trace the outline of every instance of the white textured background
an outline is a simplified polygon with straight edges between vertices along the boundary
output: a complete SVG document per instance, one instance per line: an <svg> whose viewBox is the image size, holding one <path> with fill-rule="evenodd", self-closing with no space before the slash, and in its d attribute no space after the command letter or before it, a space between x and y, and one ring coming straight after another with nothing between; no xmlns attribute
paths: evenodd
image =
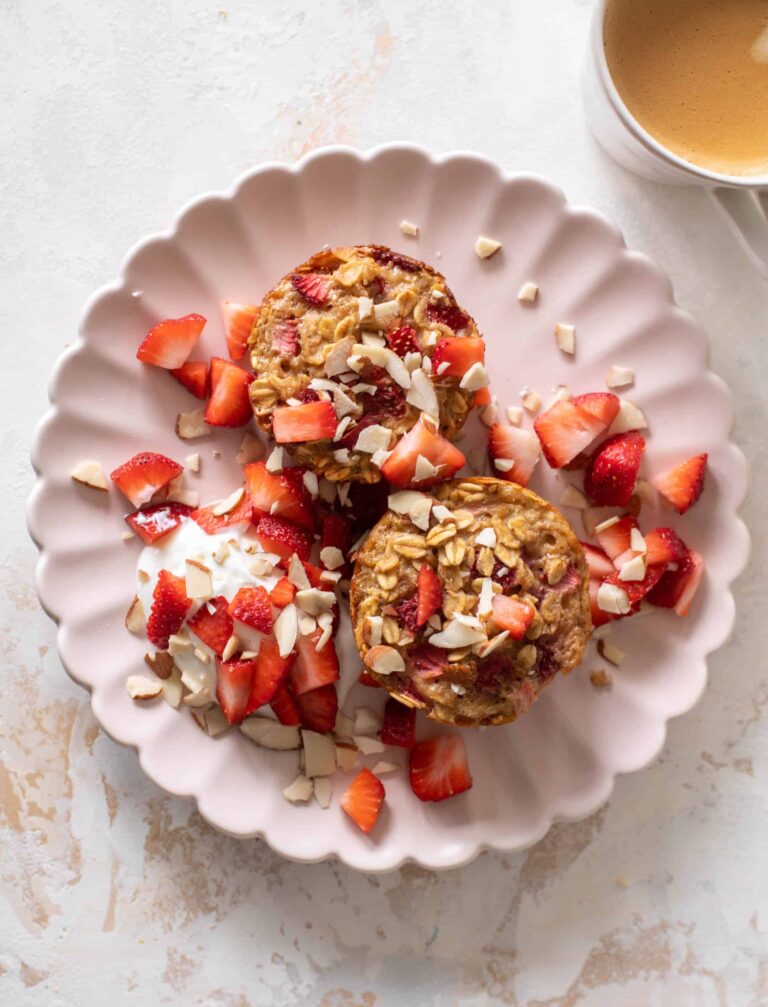
<svg viewBox="0 0 768 1007"><path fill-rule="evenodd" d="M747 266L701 193L660 188L634 179L605 161L584 132L578 84L591 5L587 0L435 0L213 3L146 0L0 0L0 410L3 477L0 481L0 996L3 1007L192 1004L210 1007L478 1007L489 1004L537 1007L763 1007L768 1004L768 669L766 663L766 416L768 289ZM319 144L342 141L363 147L398 138L418 141L436 151L464 146L492 156L507 168L545 173L573 200L601 208L621 226L629 244L653 256L671 275L680 303L708 326L715 369L730 383L738 404L737 438L754 464L753 494L744 512L755 540L755 560L737 587L739 611L734 642L711 660L711 684L699 708L672 726L661 760L646 771L620 780L608 806L586 822L557 826L538 847L516 856L486 855L462 870L438 876L412 867L384 877L362 877L336 865L298 866L284 862L257 842L240 843L213 833L184 801L166 797L142 776L135 757L100 734L83 692L68 681L56 658L53 627L36 604L32 583L35 550L26 538L22 505L33 479L27 461L31 430L46 406L45 385L58 352L72 338L84 300L112 277L126 249L142 236L167 225L181 204L200 192L225 186L262 159L293 159Z"/></svg>

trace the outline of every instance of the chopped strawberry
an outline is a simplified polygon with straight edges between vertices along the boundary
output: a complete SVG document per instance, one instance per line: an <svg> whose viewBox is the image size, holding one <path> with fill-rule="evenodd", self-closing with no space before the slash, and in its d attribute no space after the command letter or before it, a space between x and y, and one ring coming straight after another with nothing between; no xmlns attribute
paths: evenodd
<svg viewBox="0 0 768 1007"><path fill-rule="evenodd" d="M435 426L422 415L410 430L398 442L390 455L383 464L381 471L388 481L397 487L412 486L425 487L453 476L465 463L464 455L453 444L436 432ZM418 480L416 476L416 469L419 456L423 457L439 470L437 475Z"/></svg>
<svg viewBox="0 0 768 1007"><path fill-rule="evenodd" d="M139 347L136 356L142 362L170 370L181 368L191 353L206 323L206 319L198 314L191 314L180 318L164 320L152 328Z"/></svg>
<svg viewBox="0 0 768 1007"><path fill-rule="evenodd" d="M153 601L146 629L148 641L163 651L168 645L169 637L177 632L181 627L192 603L186 594L185 580L172 574L163 568L159 573L153 596Z"/></svg>
<svg viewBox="0 0 768 1007"><path fill-rule="evenodd" d="M298 319L284 319L275 323L271 333L271 344L273 351L281 357L288 358L296 357L299 350Z"/></svg>
<svg viewBox="0 0 768 1007"><path fill-rule="evenodd" d="M441 677L448 662L445 651L426 642L411 648L408 652L408 659L422 679L431 679Z"/></svg>
<svg viewBox="0 0 768 1007"><path fill-rule="evenodd" d="M648 566L646 572L646 577L641 581L621 581L619 577L620 572L616 571L604 579L603 583L612 584L621 588L627 594L633 612L637 611L640 603L655 586L663 574L663 568Z"/></svg>
<svg viewBox="0 0 768 1007"><path fill-rule="evenodd" d="M346 813L365 834L370 833L378 818L385 796L385 789L380 779L374 775L370 769L364 767L352 781L340 798L340 806Z"/></svg>
<svg viewBox="0 0 768 1007"><path fill-rule="evenodd" d="M534 429L541 443L545 458L551 467L558 468L565 466L574 459L590 445L594 439L606 429L605 423L591 412L576 405L571 401L558 401L534 421Z"/></svg>
<svg viewBox="0 0 768 1007"><path fill-rule="evenodd" d="M707 453L701 453L655 477L651 481L660 494L668 500L679 514L685 513L698 499L703 489L704 479L708 458Z"/></svg>
<svg viewBox="0 0 768 1007"><path fill-rule="evenodd" d="M126 516L125 520L131 528L141 539L145 544L150 545L154 544L179 526L182 521L193 512L193 508L183 504L175 503L160 503L134 512Z"/></svg>
<svg viewBox="0 0 768 1007"><path fill-rule="evenodd" d="M386 340L392 350L403 359L408 352L419 352L419 347L416 338L416 331L410 324L404 324L396 328L385 333Z"/></svg>
<svg viewBox="0 0 768 1007"><path fill-rule="evenodd" d="M151 452L141 452L130 459L111 473L111 479L135 507L140 507L150 501L154 494L166 486L175 478L183 472L183 466L163 455Z"/></svg>
<svg viewBox="0 0 768 1007"><path fill-rule="evenodd" d="M328 581L323 578L323 568L316 566L308 561L303 561L303 566L311 586L315 588L330 590Z"/></svg>
<svg viewBox="0 0 768 1007"><path fill-rule="evenodd" d="M244 425L251 419L252 415L248 391L251 375L233 363L222 358L213 357L210 364L211 396L204 412L204 419L209 425L225 427L239 427Z"/></svg>
<svg viewBox="0 0 768 1007"><path fill-rule="evenodd" d="M345 557L349 551L352 539L351 526L348 520L341 515L330 513L322 517L321 528L321 549L328 547L338 548Z"/></svg>
<svg viewBox="0 0 768 1007"><path fill-rule="evenodd" d="M615 569L614 565L608 555L600 549L586 543L581 543L583 549L589 570L590 579L596 578L601 580L605 577L611 575Z"/></svg>
<svg viewBox="0 0 768 1007"><path fill-rule="evenodd" d="M528 483L541 454L541 447L535 435L528 431L512 426L496 423L489 429L488 451L492 463L494 475L525 487ZM504 461L509 461L513 463L510 468L506 468ZM502 462L501 468L496 465L497 459Z"/></svg>
<svg viewBox="0 0 768 1007"><path fill-rule="evenodd" d="M571 403L594 416L604 425L602 429L607 430L619 412L620 406L620 399L615 394L608 392L598 392L579 395L572 398Z"/></svg>
<svg viewBox="0 0 768 1007"><path fill-rule="evenodd" d="M482 407L488 405L493 401L489 387L486 387L479 389L475 392L474 405L476 407Z"/></svg>
<svg viewBox="0 0 768 1007"><path fill-rule="evenodd" d="M269 592L269 596L272 604L279 608L283 608L291 602L295 596L296 588L287 577L282 577Z"/></svg>
<svg viewBox="0 0 768 1007"><path fill-rule="evenodd" d="M441 735L417 743L410 753L410 782L412 790L421 801L441 801L470 789L472 784L463 738L458 733Z"/></svg>
<svg viewBox="0 0 768 1007"><path fill-rule="evenodd" d="M270 702L271 708L280 723L284 725L294 726L298 726L301 722L299 707L285 682L281 685L279 685Z"/></svg>
<svg viewBox="0 0 768 1007"><path fill-rule="evenodd" d="M274 409L272 416L272 433L276 443L294 443L332 439L339 422L333 405L328 399L315 402L310 402L295 406L285 406Z"/></svg>
<svg viewBox="0 0 768 1007"><path fill-rule="evenodd" d="M588 584L591 615L593 628L596 628L609 622L616 618L614 615L605 611L598 606L597 599L598 592L602 581L593 577Z"/></svg>
<svg viewBox="0 0 768 1007"><path fill-rule="evenodd" d="M331 683L301 694L300 696L293 695L299 711L301 725L307 729L322 733L328 733L333 730L338 710L338 698L335 685Z"/></svg>
<svg viewBox="0 0 768 1007"><path fill-rule="evenodd" d="M256 462L245 465L244 471L248 493L255 512L254 517L266 515L278 516L313 530L315 523L315 517L312 507L311 497L301 481L290 474L295 470L286 469L281 473L274 474L268 471L264 462Z"/></svg>
<svg viewBox="0 0 768 1007"><path fill-rule="evenodd" d="M240 587L229 605L227 610L232 619L243 623L255 629L264 634L270 634L273 623L272 614L272 604L268 594L263 586L245 585Z"/></svg>
<svg viewBox="0 0 768 1007"><path fill-rule="evenodd" d="M290 279L294 287L302 297L312 305L320 306L326 303L330 295L333 285L333 281L329 276L321 274L304 273L302 274L293 274Z"/></svg>
<svg viewBox="0 0 768 1007"><path fill-rule="evenodd" d="M646 552L646 561L650 565L678 563L688 557L689 551L686 545L673 529L666 527L661 527L653 530L645 536Z"/></svg>
<svg viewBox="0 0 768 1007"><path fill-rule="evenodd" d="M399 601L394 606L397 617L401 625L411 634L416 635L419 629L419 625L417 621L418 603L418 598L415 593L413 596Z"/></svg>
<svg viewBox="0 0 768 1007"><path fill-rule="evenodd" d="M467 327L469 321L467 315L453 302L446 303L442 300L441 302L428 305L426 313L428 320L435 323L444 325L456 332L460 331Z"/></svg>
<svg viewBox="0 0 768 1007"><path fill-rule="evenodd" d="M443 593L441 581L434 569L427 564L423 564L419 571L417 579L417 599L416 624L421 628L440 607L442 603Z"/></svg>
<svg viewBox="0 0 768 1007"><path fill-rule="evenodd" d="M599 545L613 562L631 548L631 534L633 530L639 530L637 522L633 515L626 514L614 522L603 527L598 526L595 532Z"/></svg>
<svg viewBox="0 0 768 1007"><path fill-rule="evenodd" d="M248 340L260 311L260 306L243 304L224 300L222 304L222 312L224 323L227 347L230 358L234 361L242 360L246 352Z"/></svg>
<svg viewBox="0 0 768 1007"><path fill-rule="evenodd" d="M220 658L233 632L233 621L227 609L227 600L222 595L204 602L192 618L187 621L188 628ZM215 608L213 614L209 610L209 605Z"/></svg>
<svg viewBox="0 0 768 1007"><path fill-rule="evenodd" d="M217 661L217 678L216 697L227 720L231 724L236 724L242 721L247 714L253 679L256 669L257 660L245 660L238 659L226 662Z"/></svg>
<svg viewBox="0 0 768 1007"><path fill-rule="evenodd" d="M631 432L616 435L600 445L590 460L585 473L584 488L589 500L599 506L627 506L636 486L638 472L645 447L645 438L635 430Z"/></svg>
<svg viewBox="0 0 768 1007"><path fill-rule="evenodd" d="M387 248L383 247L373 247L371 250L371 257L380 264L388 264L401 269L406 272L413 273L419 272L421 268L420 263L414 259L399 253L394 252ZM381 279L376 276L376 280Z"/></svg>
<svg viewBox="0 0 768 1007"><path fill-rule="evenodd" d="M186 361L181 367L173 369L170 372L173 377L199 399L205 399L208 394L208 364L204 361Z"/></svg>
<svg viewBox="0 0 768 1007"><path fill-rule="evenodd" d="M359 675L358 683L364 686L375 688L379 688L380 685L364 668Z"/></svg>
<svg viewBox="0 0 768 1007"><path fill-rule="evenodd" d="M296 644L297 658L290 675L290 683L293 694L298 697L305 693L339 680L339 663L333 639L329 639L320 651L316 651L316 645L323 631L318 627L312 634L299 636Z"/></svg>
<svg viewBox="0 0 768 1007"><path fill-rule="evenodd" d="M301 403L316 402L320 400L319 394L313 389L306 387L295 396Z"/></svg>
<svg viewBox="0 0 768 1007"><path fill-rule="evenodd" d="M687 616L691 602L702 580L704 568L703 557L694 550L690 550L689 554L678 563L676 570L667 570L647 596L648 602L659 607L674 608L678 616Z"/></svg>
<svg viewBox="0 0 768 1007"><path fill-rule="evenodd" d="M208 534L215 534L225 529L236 525L250 523L253 516L253 507L248 493L244 493L242 498L234 508L225 514L218 515L213 512L213 506L209 506L198 508L191 513L190 517Z"/></svg>
<svg viewBox="0 0 768 1007"><path fill-rule="evenodd" d="M521 640L524 636L534 617L535 612L532 606L520 601L515 597L500 595L494 595L492 605L492 621L503 630L508 630L513 640Z"/></svg>
<svg viewBox="0 0 768 1007"><path fill-rule="evenodd" d="M384 744L407 748L413 748L415 741L416 710L406 706L395 699L389 698L385 704L383 721L380 733L380 739Z"/></svg>
<svg viewBox="0 0 768 1007"><path fill-rule="evenodd" d="M312 543L312 537L307 531L294 523L281 517L267 515L259 520L256 526L256 532L264 550L275 553L280 556L283 561L287 562L295 552L302 561L308 559Z"/></svg>
<svg viewBox="0 0 768 1007"><path fill-rule="evenodd" d="M437 377L463 377L474 364L484 362L485 354L485 343L481 337L473 337L457 338L447 337L439 340L435 347L432 359L433 374Z"/></svg>
<svg viewBox="0 0 768 1007"><path fill-rule="evenodd" d="M280 657L278 644L274 637L266 637L261 643L256 661L247 708L248 715L266 703L273 702L277 692L285 682L293 662L293 654L286 657Z"/></svg>

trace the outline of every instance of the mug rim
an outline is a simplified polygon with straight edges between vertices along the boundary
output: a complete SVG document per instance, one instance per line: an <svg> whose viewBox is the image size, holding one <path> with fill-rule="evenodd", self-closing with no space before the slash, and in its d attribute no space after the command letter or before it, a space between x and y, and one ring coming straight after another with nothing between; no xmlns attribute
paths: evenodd
<svg viewBox="0 0 768 1007"><path fill-rule="evenodd" d="M768 187L768 173L757 175L733 175L717 172L684 159L663 145L649 132L643 127L629 110L615 84L610 71L605 51L604 36L604 24L608 0L598 0L595 16L592 27L592 42L596 51L600 80L614 109L627 129L652 153L699 180L717 185L745 189L762 189Z"/></svg>

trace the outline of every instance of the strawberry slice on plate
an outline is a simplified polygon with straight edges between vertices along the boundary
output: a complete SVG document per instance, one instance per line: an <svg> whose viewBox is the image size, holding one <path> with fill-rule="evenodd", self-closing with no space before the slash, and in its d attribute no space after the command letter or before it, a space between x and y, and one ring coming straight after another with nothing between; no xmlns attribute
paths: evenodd
<svg viewBox="0 0 768 1007"><path fill-rule="evenodd" d="M534 434L521 428L494 423L489 431L488 450L495 475L525 487L528 483L541 454L540 442Z"/></svg>
<svg viewBox="0 0 768 1007"><path fill-rule="evenodd" d="M671 563L679 563L688 556L689 551L686 545L673 529L666 527L661 527L653 530L645 536L646 552L646 560L649 565L667 565Z"/></svg>
<svg viewBox="0 0 768 1007"><path fill-rule="evenodd" d="M235 364L222 358L212 357L210 365L211 396L204 412L204 421L210 425L230 428L243 426L252 418L252 412L248 392L251 376Z"/></svg>
<svg viewBox="0 0 768 1007"><path fill-rule="evenodd" d="M328 733L333 730L338 712L338 698L335 684L328 684L294 697L299 713L301 725L307 729L322 733Z"/></svg>
<svg viewBox="0 0 768 1007"><path fill-rule="evenodd" d="M468 337L462 338L446 337L439 340L435 346L432 361L433 372L436 377L463 377L472 366L477 363L484 364L485 354L485 341L480 337Z"/></svg>
<svg viewBox="0 0 768 1007"><path fill-rule="evenodd" d="M298 726L301 722L299 705L291 693L285 681L276 690L270 702L271 708L281 725Z"/></svg>
<svg viewBox="0 0 768 1007"><path fill-rule="evenodd" d="M600 580L607 576L611 575L615 570L614 564L608 555L601 550L587 543L581 542L589 570L590 579L596 578Z"/></svg>
<svg viewBox="0 0 768 1007"><path fill-rule="evenodd" d="M380 739L384 744L407 748L413 748L415 741L416 710L407 706L390 697L385 704L383 721L380 733Z"/></svg>
<svg viewBox="0 0 768 1007"><path fill-rule="evenodd" d="M410 760L410 782L412 790L421 801L441 801L470 789L472 785L464 741L460 734L444 734L417 743L411 751Z"/></svg>
<svg viewBox="0 0 768 1007"><path fill-rule="evenodd" d="M613 562L631 548L632 530L640 531L634 515L626 514L620 518L607 520L595 529L595 534L602 549Z"/></svg>
<svg viewBox="0 0 768 1007"><path fill-rule="evenodd" d="M503 630L507 630L513 640L521 640L524 636L534 617L535 613L533 607L513 597L498 594L493 596L492 609L492 621Z"/></svg>
<svg viewBox="0 0 768 1007"><path fill-rule="evenodd" d="M286 680L293 661L293 654L286 657L280 657L278 644L274 637L268 637L261 642L252 679L251 688L247 706L247 713L250 713L267 703L273 703L277 693Z"/></svg>
<svg viewBox="0 0 768 1007"><path fill-rule="evenodd" d="M691 602L702 580L704 569L703 557L694 550L690 550L688 555L677 563L677 569L671 569L664 572L654 587L647 595L648 602L658 607L673 608L679 616L687 616Z"/></svg>
<svg viewBox="0 0 768 1007"><path fill-rule="evenodd" d="M170 372L173 377L196 397L202 400L208 396L208 366L206 361L186 361L181 367L172 369Z"/></svg>
<svg viewBox="0 0 768 1007"><path fill-rule="evenodd" d="M256 516L263 515L278 516L313 530L315 524L315 516L311 499L301 478L302 470L285 469L279 474L269 472L264 462L256 462L245 465L244 470L246 485Z"/></svg>
<svg viewBox="0 0 768 1007"><path fill-rule="evenodd" d="M159 572L158 578L153 594L153 601L146 629L148 641L160 649L167 649L169 637L179 631L192 603L186 594L185 580L164 569Z"/></svg>
<svg viewBox="0 0 768 1007"><path fill-rule="evenodd" d="M303 273L291 275L291 282L299 294L309 303L316 306L322 306L328 301L333 285L333 281L329 276L321 274Z"/></svg>
<svg viewBox="0 0 768 1007"><path fill-rule="evenodd" d="M617 434L600 445L590 460L585 473L584 484L585 492L591 502L599 506L627 506L635 489L639 468L645 449L645 438L636 431L623 434Z"/></svg>
<svg viewBox="0 0 768 1007"><path fill-rule="evenodd" d="M277 516L268 516L260 518L256 526L256 532L264 550L279 555L284 562L288 562L294 553L303 561L308 559L312 543L312 536L304 529L292 522Z"/></svg>
<svg viewBox="0 0 768 1007"><path fill-rule="evenodd" d="M260 311L260 306L250 305L224 300L221 307L224 324L227 348L231 360L236 361L242 360L246 353L247 343L256 320Z"/></svg>
<svg viewBox="0 0 768 1007"><path fill-rule="evenodd" d="M253 679L256 669L256 660L235 659L227 662L217 661L217 680L216 697L228 722L233 725L241 722L247 714Z"/></svg>
<svg viewBox="0 0 768 1007"><path fill-rule="evenodd" d="M233 620L237 620L255 629L264 634L269 634L272 630L273 621L272 614L272 605L270 597L265 588L259 585L245 585L240 587L226 609Z"/></svg>
<svg viewBox="0 0 768 1007"><path fill-rule="evenodd" d="M428 620L440 607L442 603L443 593L442 585L439 577L435 570L427 564L422 564L417 577L417 588L415 620L418 628L425 625Z"/></svg>
<svg viewBox="0 0 768 1007"><path fill-rule="evenodd" d="M167 319L152 328L139 347L136 356L142 362L170 370L181 368L191 353L206 323L206 319L201 315L193 313L178 319Z"/></svg>
<svg viewBox="0 0 768 1007"><path fill-rule="evenodd" d="M576 396L571 399L571 403L581 409L590 413L604 425L603 429L607 430L618 414L621 404L619 397L609 392L599 392L595 393L588 393Z"/></svg>
<svg viewBox="0 0 768 1007"><path fill-rule="evenodd" d="M664 498L670 502L679 514L683 514L697 501L703 490L705 473L708 459L707 453L702 453L691 458L651 479L652 484Z"/></svg>
<svg viewBox="0 0 768 1007"><path fill-rule="evenodd" d="M110 476L113 481L135 507L140 507L150 501L154 494L165 487L174 479L183 472L183 467L178 463L161 454L150 452L140 452L113 471Z"/></svg>
<svg viewBox="0 0 768 1007"><path fill-rule="evenodd" d="M284 406L274 409L272 416L272 433L276 443L296 443L331 439L336 431L338 421L333 404L327 400L312 401L296 406Z"/></svg>
<svg viewBox="0 0 768 1007"><path fill-rule="evenodd" d="M434 422L422 414L414 426L399 440L391 453L382 466L381 470L384 476L389 482L398 487L414 486L425 487L453 476L465 463L465 457L455 446L437 432ZM438 473L419 478L419 471L423 469L424 463L419 462L420 457L425 459L429 466L430 474L433 467L438 469Z"/></svg>
<svg viewBox="0 0 768 1007"><path fill-rule="evenodd" d="M557 402L534 420L534 429L541 443L545 458L551 467L560 468L571 462L591 444L607 427L603 420L587 409L581 408L571 400Z"/></svg>
<svg viewBox="0 0 768 1007"><path fill-rule="evenodd" d="M193 513L193 508L187 505L176 503L160 503L134 512L126 516L125 520L131 528L146 545L153 545L180 525L182 521Z"/></svg>
<svg viewBox="0 0 768 1007"><path fill-rule="evenodd" d="M292 582L286 577L282 577L269 592L269 597L273 605L279 608L283 608L291 602L292 602L295 595L296 589Z"/></svg>
<svg viewBox="0 0 768 1007"><path fill-rule="evenodd" d="M290 674L290 688L295 697L299 697L305 693L337 681L339 677L339 663L333 639L329 639L319 652L316 647L323 631L318 627L313 633L299 636L296 643L297 658Z"/></svg>
<svg viewBox="0 0 768 1007"><path fill-rule="evenodd" d="M374 775L370 769L364 767L352 781L340 798L340 806L345 812L364 833L370 833L377 821L385 796L385 789L380 779Z"/></svg>
<svg viewBox="0 0 768 1007"><path fill-rule="evenodd" d="M227 610L227 600L222 596L218 596L208 601L203 603L195 614L188 621L187 626L202 642L211 648L217 656L221 657L228 641L233 633L233 621ZM211 606L215 611L210 611Z"/></svg>
<svg viewBox="0 0 768 1007"><path fill-rule="evenodd" d="M238 504L227 513L219 515L215 514L213 505L195 509L190 516L207 534L215 534L233 526L250 523L253 516L253 508L249 495L245 492Z"/></svg>
<svg viewBox="0 0 768 1007"><path fill-rule="evenodd" d="M404 358L408 352L419 352L419 348L416 337L416 332L413 327L406 323L385 333L385 337L389 346L399 357Z"/></svg>

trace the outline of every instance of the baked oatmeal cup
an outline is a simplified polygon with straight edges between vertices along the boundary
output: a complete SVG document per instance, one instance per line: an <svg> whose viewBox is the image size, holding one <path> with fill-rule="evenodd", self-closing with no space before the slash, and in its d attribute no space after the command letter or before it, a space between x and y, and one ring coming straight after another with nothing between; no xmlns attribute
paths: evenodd
<svg viewBox="0 0 768 1007"><path fill-rule="evenodd" d="M334 481L378 482L382 477L381 467L391 451L425 413L436 422L438 435L449 439L459 432L474 404L477 391L487 386L483 341L472 318L457 303L443 276L430 266L380 245L366 245L322 250L286 275L266 296L248 342L255 377L249 390L257 423L280 444L284 444L298 462Z"/></svg>
<svg viewBox="0 0 768 1007"><path fill-rule="evenodd" d="M390 509L372 530L358 554L349 596L355 640L367 672L392 695L408 706L422 709L431 719L458 727L510 723L527 710L559 671L566 674L580 662L591 630L587 564L580 544L566 519L551 505L530 491L504 480L481 477L445 482L428 494L404 490L389 497Z"/></svg>

